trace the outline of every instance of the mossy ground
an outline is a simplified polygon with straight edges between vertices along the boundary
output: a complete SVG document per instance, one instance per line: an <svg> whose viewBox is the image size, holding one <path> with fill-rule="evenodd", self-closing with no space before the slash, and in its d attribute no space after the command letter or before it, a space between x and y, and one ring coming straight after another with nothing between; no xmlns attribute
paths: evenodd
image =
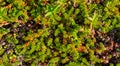
<svg viewBox="0 0 120 66"><path fill-rule="evenodd" d="M0 0L0 66L53 66L120 66L120 1L118 0Z"/></svg>

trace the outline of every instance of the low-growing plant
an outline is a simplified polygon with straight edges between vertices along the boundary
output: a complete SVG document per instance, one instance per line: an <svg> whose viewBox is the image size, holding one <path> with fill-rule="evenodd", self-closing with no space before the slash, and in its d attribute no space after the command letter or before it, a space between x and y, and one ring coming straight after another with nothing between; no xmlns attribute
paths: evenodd
<svg viewBox="0 0 120 66"><path fill-rule="evenodd" d="M118 0L0 0L0 66L32 66L42 66L40 65L47 66L105 66L103 65L115 66L113 65L119 66L120 60L120 44L119 46L120 40L120 22L120 1Z"/></svg>

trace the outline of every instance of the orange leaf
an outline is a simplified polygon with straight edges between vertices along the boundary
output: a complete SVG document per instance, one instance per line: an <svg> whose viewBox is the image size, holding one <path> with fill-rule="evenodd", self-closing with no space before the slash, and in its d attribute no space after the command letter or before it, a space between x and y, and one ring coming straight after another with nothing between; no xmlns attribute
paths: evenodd
<svg viewBox="0 0 120 66"><path fill-rule="evenodd" d="M87 52L87 48L84 46L80 46L78 49L79 52Z"/></svg>
<svg viewBox="0 0 120 66"><path fill-rule="evenodd" d="M24 47L26 47L30 45L30 42L28 42L24 44Z"/></svg>

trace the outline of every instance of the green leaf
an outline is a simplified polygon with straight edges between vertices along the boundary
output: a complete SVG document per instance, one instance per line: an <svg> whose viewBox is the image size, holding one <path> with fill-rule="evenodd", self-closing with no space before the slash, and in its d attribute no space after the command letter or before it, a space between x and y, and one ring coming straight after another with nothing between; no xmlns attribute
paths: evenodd
<svg viewBox="0 0 120 66"><path fill-rule="evenodd" d="M45 17L51 16L52 14L52 12L47 12L49 13L45 14Z"/></svg>
<svg viewBox="0 0 120 66"><path fill-rule="evenodd" d="M91 66L90 65L87 60L86 58L82 58L82 62L87 66Z"/></svg>
<svg viewBox="0 0 120 66"><path fill-rule="evenodd" d="M56 29L54 35L55 36L57 36L60 32L60 30L58 29Z"/></svg>
<svg viewBox="0 0 120 66"><path fill-rule="evenodd" d="M25 53L27 50L27 48L23 48L20 53L21 54L25 54Z"/></svg>
<svg viewBox="0 0 120 66"><path fill-rule="evenodd" d="M42 62L44 62L47 55L44 54L40 56L41 63Z"/></svg>
<svg viewBox="0 0 120 66"><path fill-rule="evenodd" d="M0 8L0 16L7 16L7 9L5 8Z"/></svg>
<svg viewBox="0 0 120 66"><path fill-rule="evenodd" d="M69 58L68 57L64 57L66 58L61 61L63 64L69 61Z"/></svg>
<svg viewBox="0 0 120 66"><path fill-rule="evenodd" d="M58 7L57 5L53 11L54 14L59 13L60 9L60 5L58 5Z"/></svg>
<svg viewBox="0 0 120 66"><path fill-rule="evenodd" d="M68 13L68 16L71 16L73 14L74 8L75 7L71 7L71 8Z"/></svg>
<svg viewBox="0 0 120 66"><path fill-rule="evenodd" d="M74 14L76 15L80 13L80 9L75 9L75 13Z"/></svg>
<svg viewBox="0 0 120 66"><path fill-rule="evenodd" d="M62 20L61 19L61 17L56 14L54 14L54 18L58 21Z"/></svg>
<svg viewBox="0 0 120 66"><path fill-rule="evenodd" d="M59 47L60 45L60 41L58 40L61 40L57 37L56 36L54 43L55 41L56 47Z"/></svg>
<svg viewBox="0 0 120 66"><path fill-rule="evenodd" d="M31 44L31 48L29 52L29 54L32 54L36 49L36 45L35 44Z"/></svg>
<svg viewBox="0 0 120 66"><path fill-rule="evenodd" d="M7 34L9 31L9 29L1 28L0 29L0 39L1 39L3 35Z"/></svg>
<svg viewBox="0 0 120 66"><path fill-rule="evenodd" d="M50 61L50 63L54 63L53 64L59 61L61 59L58 57L54 57L56 58L52 58Z"/></svg>
<svg viewBox="0 0 120 66"><path fill-rule="evenodd" d="M18 44L18 40L10 35L9 34L6 38L9 43L11 43Z"/></svg>
<svg viewBox="0 0 120 66"><path fill-rule="evenodd" d="M8 56L9 55L5 54L3 56L4 62L8 63L7 62L9 61Z"/></svg>
<svg viewBox="0 0 120 66"><path fill-rule="evenodd" d="M64 66L81 66L79 62L68 62L70 63ZM83 64L82 66L84 66Z"/></svg>
<svg viewBox="0 0 120 66"><path fill-rule="evenodd" d="M0 54L1 56L4 52L5 51L2 47L2 45L0 45Z"/></svg>
<svg viewBox="0 0 120 66"><path fill-rule="evenodd" d="M53 39L51 38L49 38L47 44L49 47L52 43Z"/></svg>
<svg viewBox="0 0 120 66"><path fill-rule="evenodd" d="M63 24L59 24L58 27L58 28L62 33L64 29Z"/></svg>

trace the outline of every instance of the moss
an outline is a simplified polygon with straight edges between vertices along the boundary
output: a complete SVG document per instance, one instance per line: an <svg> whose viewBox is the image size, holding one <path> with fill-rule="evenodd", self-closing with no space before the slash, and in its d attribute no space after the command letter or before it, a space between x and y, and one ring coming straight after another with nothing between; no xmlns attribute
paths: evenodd
<svg viewBox="0 0 120 66"><path fill-rule="evenodd" d="M37 65L60 66L81 66L100 65L100 66L104 65L108 65L112 66L115 65L119 65L120 61L120 44L119 46L120 40L120 30L119 32L120 26L120 9L119 4L120 6L120 1L118 0L72 0L74 1L68 0L17 0L0 0L0 64L1 66L8 65L25 65L25 66L29 65L33 66Z"/></svg>

